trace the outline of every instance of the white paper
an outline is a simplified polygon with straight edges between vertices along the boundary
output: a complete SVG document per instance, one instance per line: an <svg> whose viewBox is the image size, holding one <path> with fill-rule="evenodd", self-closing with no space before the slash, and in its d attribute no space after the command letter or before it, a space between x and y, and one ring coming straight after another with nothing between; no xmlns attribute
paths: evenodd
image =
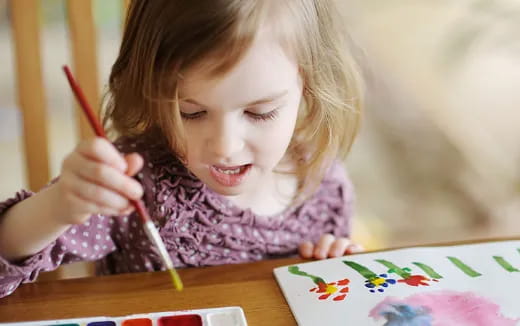
<svg viewBox="0 0 520 326"><path fill-rule="evenodd" d="M440 326L450 325L514 326L520 324L520 241L504 241L460 246L413 248L374 253L360 254L294 265L291 273L288 266L277 268L273 271L299 325L304 326L331 325ZM384 279L388 280L385 287L380 282ZM325 288L321 281L332 284ZM379 276L386 273L386 277Z"/></svg>

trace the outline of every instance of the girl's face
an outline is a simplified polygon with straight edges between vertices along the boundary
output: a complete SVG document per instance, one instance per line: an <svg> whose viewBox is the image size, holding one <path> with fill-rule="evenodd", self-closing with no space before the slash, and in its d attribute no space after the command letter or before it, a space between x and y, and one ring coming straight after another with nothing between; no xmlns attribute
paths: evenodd
<svg viewBox="0 0 520 326"><path fill-rule="evenodd" d="M272 181L273 171L284 157L294 131L302 94L302 83L295 60L288 57L285 50L274 40L260 34L242 60L229 72L218 78L210 78L201 66L184 74L179 86L179 105L184 126L187 144L186 163L189 170L213 190L223 195L235 195L248 194Z"/></svg>

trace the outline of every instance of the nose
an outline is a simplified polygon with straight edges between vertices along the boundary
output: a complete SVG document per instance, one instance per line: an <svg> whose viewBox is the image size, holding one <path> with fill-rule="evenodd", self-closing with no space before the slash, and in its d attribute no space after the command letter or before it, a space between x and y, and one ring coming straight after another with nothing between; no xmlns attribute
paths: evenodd
<svg viewBox="0 0 520 326"><path fill-rule="evenodd" d="M213 130L208 134L208 149L218 160L222 160L224 163L228 162L233 163L234 156L243 150L245 142L241 134L240 127L230 119L223 119L220 121L215 123Z"/></svg>

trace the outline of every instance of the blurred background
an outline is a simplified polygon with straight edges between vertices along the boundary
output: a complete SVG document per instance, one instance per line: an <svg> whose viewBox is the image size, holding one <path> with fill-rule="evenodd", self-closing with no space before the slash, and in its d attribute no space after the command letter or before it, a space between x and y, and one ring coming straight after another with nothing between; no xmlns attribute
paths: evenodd
<svg viewBox="0 0 520 326"><path fill-rule="evenodd" d="M353 50L358 57L367 79L367 104L362 130L346 163L357 192L354 238L370 249L472 239L518 236L520 227L520 16L520 2L516 0L340 0L340 6L344 17L344 23L354 42ZM42 69L46 103L51 177L58 175L62 158L73 149L78 140L73 100L60 66L71 61L71 47L65 0L40 0L40 33ZM0 0L0 198L7 198L19 189L28 187L23 144L22 116L18 103L15 53L9 1ZM104 92L111 65L117 54L121 32L124 1L92 0L92 9L95 25L99 94Z"/></svg>

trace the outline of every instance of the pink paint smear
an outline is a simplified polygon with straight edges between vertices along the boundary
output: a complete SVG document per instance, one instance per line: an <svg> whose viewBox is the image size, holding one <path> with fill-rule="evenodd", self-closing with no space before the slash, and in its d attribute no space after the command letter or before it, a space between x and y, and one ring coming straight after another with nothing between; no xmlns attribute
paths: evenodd
<svg viewBox="0 0 520 326"><path fill-rule="evenodd" d="M471 292L440 291L413 295L403 299L387 297L370 311L369 316L376 320L387 320L384 325L393 326L450 326L454 325L477 326L515 326L520 318L514 319L507 318L500 313L500 306L492 302L485 298L477 296Z"/></svg>

